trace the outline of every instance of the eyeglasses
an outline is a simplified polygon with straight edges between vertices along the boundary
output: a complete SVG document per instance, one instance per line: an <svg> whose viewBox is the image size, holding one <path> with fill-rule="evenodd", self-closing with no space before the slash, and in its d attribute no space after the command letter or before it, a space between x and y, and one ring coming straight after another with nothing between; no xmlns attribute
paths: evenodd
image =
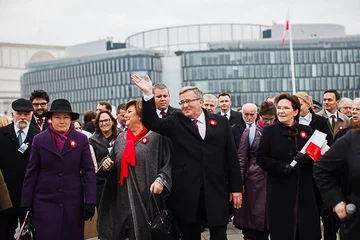
<svg viewBox="0 0 360 240"><path fill-rule="evenodd" d="M32 103L33 107L40 107L41 106L43 108L48 104L45 102L42 103Z"/></svg>
<svg viewBox="0 0 360 240"><path fill-rule="evenodd" d="M265 122L271 122L275 120L275 118L265 118L261 117L262 121Z"/></svg>
<svg viewBox="0 0 360 240"><path fill-rule="evenodd" d="M80 129L81 131L82 127L75 127L73 128L77 130Z"/></svg>
<svg viewBox="0 0 360 240"><path fill-rule="evenodd" d="M101 124L105 124L104 123L106 124L110 122L112 120L110 118L108 119L99 120L100 125Z"/></svg>
<svg viewBox="0 0 360 240"><path fill-rule="evenodd" d="M278 106L277 109L277 110L281 110L286 111L292 110L292 108L287 106L281 107L282 106Z"/></svg>
<svg viewBox="0 0 360 240"><path fill-rule="evenodd" d="M197 98L193 99L182 100L179 102L179 106L180 104L181 106L185 104L185 103L188 104L191 102L193 102L197 100L200 100L202 98Z"/></svg>

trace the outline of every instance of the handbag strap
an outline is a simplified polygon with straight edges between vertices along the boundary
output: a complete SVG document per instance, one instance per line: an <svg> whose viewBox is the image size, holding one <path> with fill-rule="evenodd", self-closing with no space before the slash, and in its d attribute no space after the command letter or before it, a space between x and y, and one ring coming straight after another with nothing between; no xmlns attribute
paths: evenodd
<svg viewBox="0 0 360 240"><path fill-rule="evenodd" d="M157 214L161 214L162 212L160 209L159 205L163 206L163 211L167 211L166 203L165 202L165 198L163 194L159 194L160 199L160 203L157 199L156 195L152 190L150 193L148 205L148 216L149 222L152 222L154 218ZM152 200L153 200L155 207L155 212L153 212L152 204Z"/></svg>

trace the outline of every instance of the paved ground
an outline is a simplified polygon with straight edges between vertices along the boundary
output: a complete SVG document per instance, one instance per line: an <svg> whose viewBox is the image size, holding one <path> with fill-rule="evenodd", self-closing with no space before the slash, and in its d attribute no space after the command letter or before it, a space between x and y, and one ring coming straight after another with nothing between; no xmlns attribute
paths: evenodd
<svg viewBox="0 0 360 240"><path fill-rule="evenodd" d="M232 223L229 223L227 230L227 236L228 240L242 240L243 238L243 236L240 229L235 228ZM210 234L208 229L205 229L205 232L202 233L202 239L205 240L209 240L210 238L209 234ZM97 240L97 238L91 238L87 240Z"/></svg>

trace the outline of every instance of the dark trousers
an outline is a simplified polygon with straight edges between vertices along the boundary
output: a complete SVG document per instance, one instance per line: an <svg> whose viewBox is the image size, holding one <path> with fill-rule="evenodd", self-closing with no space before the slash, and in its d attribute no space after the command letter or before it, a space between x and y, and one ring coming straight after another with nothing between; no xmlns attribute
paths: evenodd
<svg viewBox="0 0 360 240"><path fill-rule="evenodd" d="M260 231L248 228L244 228L243 227L242 232L244 236L244 239L259 240L267 240L268 238L268 234L266 230L264 231Z"/></svg>
<svg viewBox="0 0 360 240"><path fill-rule="evenodd" d="M205 200L204 193L203 189L200 191L200 195L198 203L196 223L190 223L181 219L176 219L181 233L181 240L201 240L201 225L204 220L206 221L206 217ZM227 240L226 229L227 231L227 226L226 225L222 226L209 227L210 233L210 240Z"/></svg>
<svg viewBox="0 0 360 240"><path fill-rule="evenodd" d="M334 213L332 209L326 208L322 211L321 218L323 223L324 233L324 240L335 240L337 239L337 235L336 234L338 230L340 225L340 221L336 214Z"/></svg>
<svg viewBox="0 0 360 240"><path fill-rule="evenodd" d="M18 220L20 220L20 227L22 224L25 216L24 212L20 210L19 212L13 213L1 213L0 216L0 239L3 240L14 240L15 231L18 226Z"/></svg>

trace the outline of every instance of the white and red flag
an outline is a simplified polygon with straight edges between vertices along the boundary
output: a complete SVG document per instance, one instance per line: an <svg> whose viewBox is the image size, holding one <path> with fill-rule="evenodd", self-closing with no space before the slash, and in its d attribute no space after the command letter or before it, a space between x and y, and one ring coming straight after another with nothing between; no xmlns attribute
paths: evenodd
<svg viewBox="0 0 360 240"><path fill-rule="evenodd" d="M318 161L320 157L326 153L329 149L329 146L327 145L326 134L317 130L315 130L315 131L308 141L304 146L300 152L305 153L310 157L316 162Z"/></svg>
<svg viewBox="0 0 360 240"><path fill-rule="evenodd" d="M289 22L289 13L288 11L287 16L285 26L282 37L282 48L284 45L286 36L286 32L288 31L290 27Z"/></svg>

